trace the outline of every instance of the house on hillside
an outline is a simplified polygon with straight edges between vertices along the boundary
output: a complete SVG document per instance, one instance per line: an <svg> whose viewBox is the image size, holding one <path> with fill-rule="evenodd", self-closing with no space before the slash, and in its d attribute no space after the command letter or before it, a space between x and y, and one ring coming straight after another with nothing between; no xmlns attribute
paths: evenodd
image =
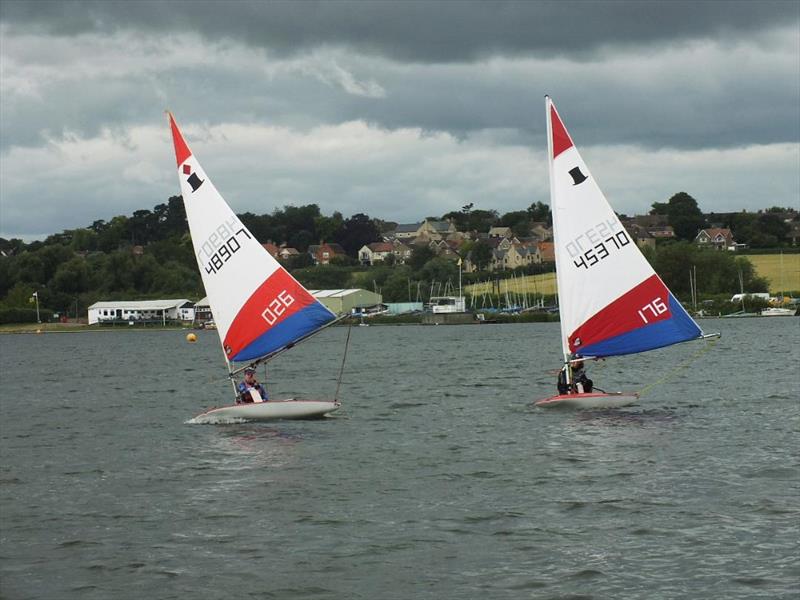
<svg viewBox="0 0 800 600"><path fill-rule="evenodd" d="M300 255L299 251L294 248L290 247L283 247L279 249L278 258L284 260L288 260Z"/></svg>
<svg viewBox="0 0 800 600"><path fill-rule="evenodd" d="M394 231L392 234L393 237L401 240L406 239L414 238L418 235L418 231L423 223L412 223L410 224L398 224Z"/></svg>
<svg viewBox="0 0 800 600"><path fill-rule="evenodd" d="M331 260L337 256L342 257L346 256L346 253L342 246L337 243L322 243L318 248L315 257L316 264L321 264L325 265L330 264Z"/></svg>
<svg viewBox="0 0 800 600"><path fill-rule="evenodd" d="M736 243L733 237L731 230L727 228L718 228L717 227L700 230L693 242L700 247L713 248L719 250L731 249L736 250Z"/></svg>
<svg viewBox="0 0 800 600"><path fill-rule="evenodd" d="M507 268L512 269L527 266L534 264L540 263L541 259L536 245L528 246L521 244L513 244L507 251L506 260L507 258Z"/></svg>
<svg viewBox="0 0 800 600"><path fill-rule="evenodd" d="M544 222L532 222L530 232L531 230L531 235L538 237L540 240L545 241L552 240L552 227L550 227Z"/></svg>
<svg viewBox="0 0 800 600"><path fill-rule="evenodd" d="M446 238L448 235L456 232L456 228L451 221L440 221L428 220L426 219L421 225L417 231L417 235L427 235L430 240L440 240Z"/></svg>
<svg viewBox="0 0 800 600"><path fill-rule="evenodd" d="M512 228L508 227L501 227L492 227L489 229L488 236L490 238L509 238L513 236Z"/></svg>
<svg viewBox="0 0 800 600"><path fill-rule="evenodd" d="M539 242L537 246L540 258L540 262L544 262L551 263L555 262L554 246L554 242Z"/></svg>
<svg viewBox="0 0 800 600"><path fill-rule="evenodd" d="M377 262L384 262L387 256L394 253L394 248L393 244L386 242L375 242L364 245L359 251L359 263L366 265L373 265Z"/></svg>
<svg viewBox="0 0 800 600"><path fill-rule="evenodd" d="M639 248L644 248L648 247L654 249L656 245L656 240L648 231L645 227L638 225L632 221L628 221L622 225L630 236L636 243Z"/></svg>
<svg viewBox="0 0 800 600"><path fill-rule="evenodd" d="M412 252L412 248L407 244L397 239L392 240L393 253L396 258L396 262L403 264L410 259Z"/></svg>
<svg viewBox="0 0 800 600"><path fill-rule="evenodd" d="M278 246L271 242L261 244L262 246L272 257L277 259L279 255L280 249Z"/></svg>
<svg viewBox="0 0 800 600"><path fill-rule="evenodd" d="M646 227L647 232L655 239L675 239L675 233L673 227L668 225L657 225L659 226Z"/></svg>

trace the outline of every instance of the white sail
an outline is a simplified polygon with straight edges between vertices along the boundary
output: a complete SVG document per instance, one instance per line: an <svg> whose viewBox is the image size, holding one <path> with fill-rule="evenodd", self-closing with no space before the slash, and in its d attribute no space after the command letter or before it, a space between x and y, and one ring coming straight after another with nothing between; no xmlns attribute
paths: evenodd
<svg viewBox="0 0 800 600"><path fill-rule="evenodd" d="M597 357L640 352L700 337L703 333L665 286L626 231L606 199L572 141L549 96L546 100L552 213L563 352L566 358L574 355Z"/></svg>
<svg viewBox="0 0 800 600"><path fill-rule="evenodd" d="M171 114L169 118L176 155L178 174L194 250L215 322L228 361L249 361L269 355L322 327L334 319L335 315L321 304L277 262L246 228L217 190L187 145Z"/></svg>

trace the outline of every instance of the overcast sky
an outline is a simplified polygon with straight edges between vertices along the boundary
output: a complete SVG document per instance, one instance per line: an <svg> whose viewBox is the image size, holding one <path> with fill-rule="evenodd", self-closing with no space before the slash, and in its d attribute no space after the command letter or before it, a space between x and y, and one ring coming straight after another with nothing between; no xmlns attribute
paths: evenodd
<svg viewBox="0 0 800 600"><path fill-rule="evenodd" d="M638 215L682 190L694 196L704 211L756 210L776 205L800 207L800 1L548 2L169 2L22 2L3 0L0 4L0 237L30 240L159 204L179 193L172 146L164 110L172 110L197 158L236 212L268 213L281 206L317 203L324 214L362 212L386 220L413 222L467 205L504 212L522 210L537 201L548 202L544 94L551 94L574 140L616 211Z"/></svg>

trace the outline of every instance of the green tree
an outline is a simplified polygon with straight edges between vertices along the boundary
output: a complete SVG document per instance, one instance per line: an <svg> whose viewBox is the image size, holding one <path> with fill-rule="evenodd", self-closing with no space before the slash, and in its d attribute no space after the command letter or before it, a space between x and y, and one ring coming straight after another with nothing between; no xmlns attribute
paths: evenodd
<svg viewBox="0 0 800 600"><path fill-rule="evenodd" d="M538 201L532 204L525 210L529 215L530 220L538 222L546 222L548 226L552 224L552 216L549 205Z"/></svg>
<svg viewBox="0 0 800 600"><path fill-rule="evenodd" d="M667 216L669 213L669 207L668 203L654 202L651 206L650 215L662 215Z"/></svg>
<svg viewBox="0 0 800 600"><path fill-rule="evenodd" d="M410 268L406 265L400 265L395 268L390 270L390 275L381 283L381 292L385 302L408 302L413 301L412 294L416 293L416 282L412 283L412 273Z"/></svg>
<svg viewBox="0 0 800 600"><path fill-rule="evenodd" d="M339 243L350 256L356 256L360 248L367 244L376 241L381 237L377 226L373 220L367 215L362 213L357 213L344 221L340 236L336 241Z"/></svg>
<svg viewBox="0 0 800 600"><path fill-rule="evenodd" d="M73 251L79 252L92 251L97 248L98 236L96 232L89 228L80 228L71 231L72 237L70 246Z"/></svg>
<svg viewBox="0 0 800 600"><path fill-rule="evenodd" d="M408 261L408 264L415 273L421 270L425 264L436 256L435 252L427 246L415 246Z"/></svg>
<svg viewBox="0 0 800 600"><path fill-rule="evenodd" d="M471 250L470 261L480 270L486 269L492 258L492 248L484 241L479 239L473 246Z"/></svg>
<svg viewBox="0 0 800 600"><path fill-rule="evenodd" d="M435 257L427 262L419 272L418 276L425 281L436 282L457 281L458 275L458 266L454 262L443 257Z"/></svg>
<svg viewBox="0 0 800 600"><path fill-rule="evenodd" d="M117 216L111 219L111 223L99 225L102 222L95 222L99 227L97 248L104 252L109 253L118 249L121 245L129 243L129 239L128 218L124 216Z"/></svg>
<svg viewBox="0 0 800 600"><path fill-rule="evenodd" d="M647 252L646 256L669 289L681 299L688 300L690 293L690 273L696 273L699 295L732 294L740 291L739 275L741 272L744 285L744 289L748 292L766 291L766 281L756 276L752 264L743 257L735 257L732 253L709 251L697 248L693 243L683 241L656 247L655 251Z"/></svg>
<svg viewBox="0 0 800 600"><path fill-rule="evenodd" d="M695 199L685 192L681 192L672 196L667 203L667 211L669 224L673 227L677 239L682 240L694 240L699 230L705 227L705 219Z"/></svg>
<svg viewBox="0 0 800 600"><path fill-rule="evenodd" d="M321 215L315 219L314 225L314 229L316 233L315 243L321 241L323 242L335 240L341 235L344 224L344 219L341 213L337 211L330 217Z"/></svg>
<svg viewBox="0 0 800 600"><path fill-rule="evenodd" d="M30 302L32 295L36 290L34 287L26 283L18 282L11 288L5 298L4 302L7 307L26 308L31 307L33 303Z"/></svg>
<svg viewBox="0 0 800 600"><path fill-rule="evenodd" d="M499 226L510 227L515 235L522 237L526 237L530 235L531 227L530 221L531 221L528 211L515 211L506 213L500 217Z"/></svg>
<svg viewBox="0 0 800 600"><path fill-rule="evenodd" d="M23 253L11 259L10 268L10 273L12 281L39 285L46 282L44 261L38 253L28 252Z"/></svg>
<svg viewBox="0 0 800 600"><path fill-rule="evenodd" d="M50 287L55 292L71 295L73 296L88 290L89 280L88 268L85 260L76 257L66 262L61 264L52 279Z"/></svg>
<svg viewBox="0 0 800 600"><path fill-rule="evenodd" d="M307 289L343 289L349 287L350 273L350 269L346 267L341 267L333 265L320 265L316 267L310 267L294 271L293 274Z"/></svg>

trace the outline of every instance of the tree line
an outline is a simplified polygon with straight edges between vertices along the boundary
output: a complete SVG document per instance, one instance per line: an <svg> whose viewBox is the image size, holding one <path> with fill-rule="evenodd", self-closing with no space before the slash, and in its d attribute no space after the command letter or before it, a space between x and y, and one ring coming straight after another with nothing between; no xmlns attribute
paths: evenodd
<svg viewBox="0 0 800 600"><path fill-rule="evenodd" d="M84 228L69 230L27 244L18 239L0 239L0 308L28 308L32 292L37 291L41 305L66 315L85 315L87 306L100 299L135 299L173 297L199 298L205 295L194 255L181 196L175 196L149 210L138 210L129 216L117 216L108 221L99 220ZM458 282L458 266L451 260L438 256L426 246L415 248L407 264L362 267L354 260L363 245L380 239L381 233L393 230L396 224L358 213L346 219L338 211L329 216L323 215L316 203L299 207L287 206L262 216L247 212L239 216L260 242L285 243L301 251L299 257L286 266L309 288L335 288L358 287L380 291L386 301L402 301L428 295L433 283ZM702 293L735 293L739 286L738 273L742 271L747 291L760 291L767 286L752 273L752 267L725 252L703 253L687 243L661 245L647 256L665 281L679 295L686 293L688 284L687 264L697 264ZM470 204L435 219L452 220L458 230L486 232L492 226L509 226L518 237L528 236L532 222L551 223L549 206L537 201L525 210L500 214L496 211L476 209ZM652 211L664 211L680 238L692 240L703 217L691 195L680 193L661 205L655 204ZM781 239L784 222L776 217L781 208L763 214L731 213L729 218L764 242ZM313 267L306 248L322 241L339 243L350 256L331 265ZM487 253L488 245L468 242L461 252ZM552 265L532 265L521 270L530 273L553 269ZM487 273L461 275L465 283L487 277Z"/></svg>

